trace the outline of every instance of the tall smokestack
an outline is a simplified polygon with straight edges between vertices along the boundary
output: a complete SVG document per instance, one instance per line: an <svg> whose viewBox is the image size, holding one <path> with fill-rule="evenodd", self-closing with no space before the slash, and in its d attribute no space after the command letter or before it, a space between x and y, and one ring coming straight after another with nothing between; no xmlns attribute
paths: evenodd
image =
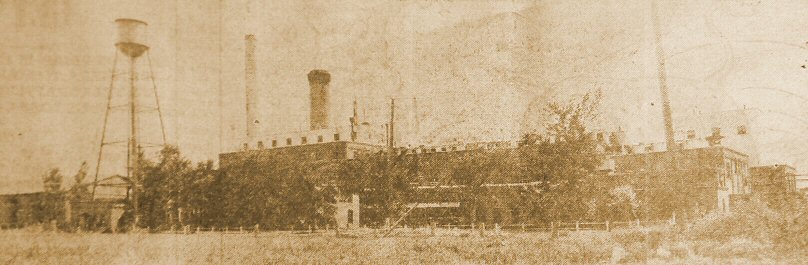
<svg viewBox="0 0 808 265"><path fill-rule="evenodd" d="M260 130L259 100L260 98L257 88L256 74L257 68L255 56L256 48L256 40L255 35L249 34L245 36L245 80L246 102L246 135L249 142L254 142Z"/></svg>
<svg viewBox="0 0 808 265"><path fill-rule="evenodd" d="M666 80L665 57L666 55L661 42L661 28L659 20L659 15L657 11L657 1L652 1L651 5L652 9L654 35L657 64L658 78L662 103L662 111L666 144L666 150L673 150L677 149L674 137L674 131L673 126L671 105L669 97L669 91Z"/></svg>
<svg viewBox="0 0 808 265"><path fill-rule="evenodd" d="M331 76L326 70L313 70L308 73L308 79L310 87L310 129L315 130L324 129L329 127L329 85Z"/></svg>

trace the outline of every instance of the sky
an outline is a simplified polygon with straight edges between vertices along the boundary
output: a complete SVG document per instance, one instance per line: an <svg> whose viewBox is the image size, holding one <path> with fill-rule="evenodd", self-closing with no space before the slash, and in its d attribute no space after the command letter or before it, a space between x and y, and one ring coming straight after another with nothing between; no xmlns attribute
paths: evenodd
<svg viewBox="0 0 808 265"><path fill-rule="evenodd" d="M161 101L167 142L176 145L193 161L215 160L218 153L232 151L244 141L244 34L256 34L264 136L305 130L308 125L308 84L305 75L314 68L331 71L331 118L333 126L344 126L351 111L351 101L357 100L363 120L379 125L387 119L389 98L396 98L402 143L415 145L459 141L508 140L542 125L542 107L549 101L564 101L596 89L604 93L597 127L607 130L623 129L634 143L663 141L651 5L645 1L354 1L175 1L0 0L0 125L0 193L41 190L41 175L55 166L71 177L85 160L94 174L110 82L116 90L124 86L126 65L119 56L114 83L111 79L115 60L116 18L127 17L148 21L149 55L138 60L139 88L144 88L144 104L149 104L153 83ZM804 171L808 146L803 136L808 122L805 105L808 100L808 34L805 1L659 1L658 15L674 117L747 108L760 111L751 129L764 146L761 163L789 163ZM157 115L144 112L142 121L149 141L160 142ZM125 116L111 113L109 140L124 136ZM121 163L113 161L101 167L111 171ZM115 160L113 146L105 156ZM153 70L154 83L147 78Z"/></svg>

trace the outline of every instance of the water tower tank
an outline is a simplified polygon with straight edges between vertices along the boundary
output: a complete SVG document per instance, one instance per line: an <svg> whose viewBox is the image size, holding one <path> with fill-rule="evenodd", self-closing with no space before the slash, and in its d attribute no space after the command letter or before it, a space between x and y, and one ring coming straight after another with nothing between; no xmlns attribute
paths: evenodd
<svg viewBox="0 0 808 265"><path fill-rule="evenodd" d="M140 56L149 48L146 44L146 29L147 23L139 20L126 18L115 19L118 29L118 38L115 45L122 52L130 57L135 58Z"/></svg>

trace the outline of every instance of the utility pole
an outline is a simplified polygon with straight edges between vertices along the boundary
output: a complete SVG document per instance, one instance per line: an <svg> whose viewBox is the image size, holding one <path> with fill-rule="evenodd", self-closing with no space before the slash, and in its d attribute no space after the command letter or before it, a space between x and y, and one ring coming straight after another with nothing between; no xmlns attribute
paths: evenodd
<svg viewBox="0 0 808 265"><path fill-rule="evenodd" d="M395 119L395 98L391 98L390 113L389 131L389 135L388 146L391 151L395 148L395 125L394 127Z"/></svg>
<svg viewBox="0 0 808 265"><path fill-rule="evenodd" d="M420 124L417 100L416 96L415 98L414 96L412 100L413 102L414 124L415 129L414 136L414 141L411 142L420 142Z"/></svg>
<svg viewBox="0 0 808 265"><path fill-rule="evenodd" d="M353 104L353 111L351 119L350 117L351 131L351 141L354 142L357 140L358 136L358 128L357 128L359 124L358 119L357 105L357 101L354 97Z"/></svg>

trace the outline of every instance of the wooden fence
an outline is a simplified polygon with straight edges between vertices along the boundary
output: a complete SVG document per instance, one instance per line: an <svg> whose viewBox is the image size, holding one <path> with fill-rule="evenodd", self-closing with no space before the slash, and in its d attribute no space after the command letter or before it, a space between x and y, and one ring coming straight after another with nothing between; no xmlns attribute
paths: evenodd
<svg viewBox="0 0 808 265"><path fill-rule="evenodd" d="M502 231L515 232L540 232L561 231L609 231L613 229L645 227L674 224L669 220L645 221L636 220L634 221L627 221L583 222L567 222L535 223L529 224L525 223L519 224L500 225L496 223L492 225L483 223L460 225L438 225L434 224L420 227L407 227L406 225L395 227L398 229L431 229L433 234L436 229L447 230L493 231L496 232ZM285 232L299 234L312 234L325 233L336 230L330 227L320 228L311 227L304 230L288 230L264 229L257 225L249 227L195 227L188 225L162 231L159 233L180 234L209 233L238 234L243 234L267 232ZM385 230L390 228L367 228L371 230Z"/></svg>

